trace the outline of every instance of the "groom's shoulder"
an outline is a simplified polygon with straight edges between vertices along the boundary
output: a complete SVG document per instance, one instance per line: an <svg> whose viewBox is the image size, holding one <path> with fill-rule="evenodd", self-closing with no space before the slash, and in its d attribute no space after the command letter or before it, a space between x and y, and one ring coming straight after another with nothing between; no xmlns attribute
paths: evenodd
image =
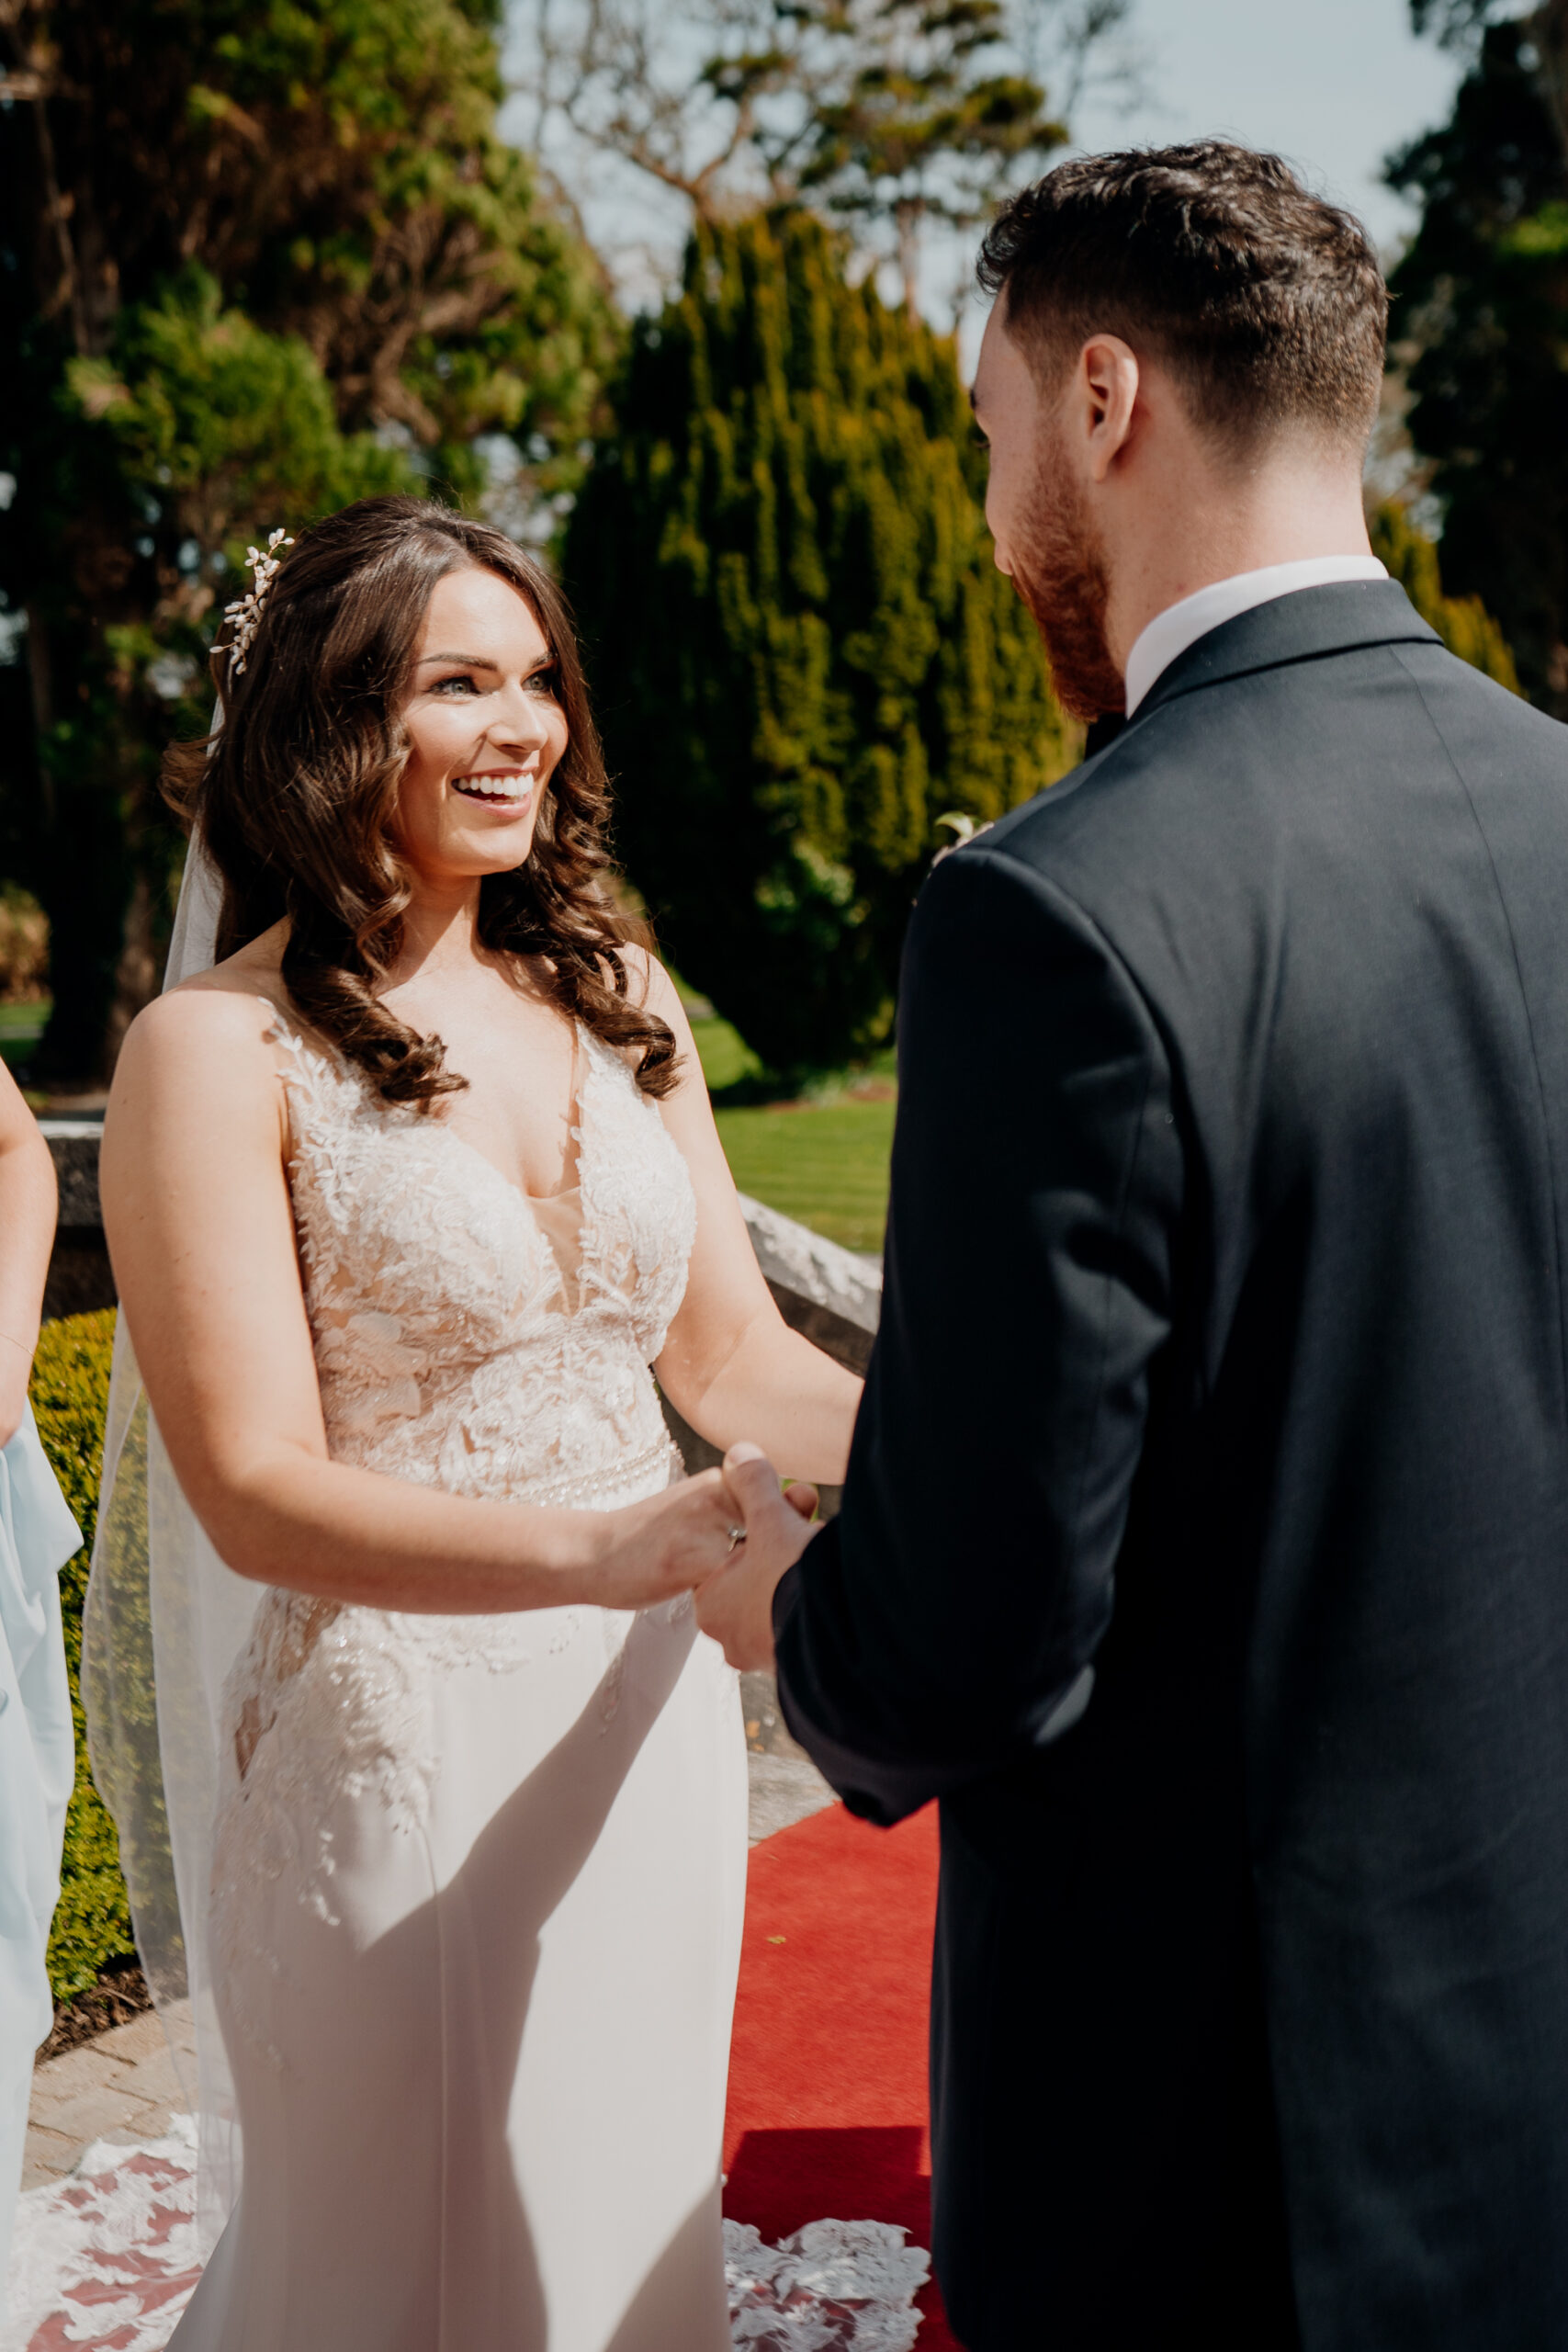
<svg viewBox="0 0 1568 2352"><path fill-rule="evenodd" d="M1053 877L1064 888L1100 871L1128 874L1146 861L1168 856L1169 835L1191 844L1224 821L1214 779L1216 744L1213 724L1194 726L1192 713L1171 709L1129 724L1111 742L987 829L963 854L989 854ZM1234 768L1234 760L1222 752L1222 763Z"/></svg>
<svg viewBox="0 0 1568 2352"><path fill-rule="evenodd" d="M1179 890L1184 877L1201 892L1222 872L1239 879L1251 866L1272 872L1291 842L1335 830L1353 802L1358 832L1378 832L1380 809L1397 837L1413 804L1390 788L1397 781L1436 787L1498 786L1552 821L1568 786L1568 729L1430 639L1360 646L1325 659L1276 663L1176 694L1135 716L1104 749L988 829L975 846L1050 876L1066 891L1141 892L1157 879L1162 894Z"/></svg>

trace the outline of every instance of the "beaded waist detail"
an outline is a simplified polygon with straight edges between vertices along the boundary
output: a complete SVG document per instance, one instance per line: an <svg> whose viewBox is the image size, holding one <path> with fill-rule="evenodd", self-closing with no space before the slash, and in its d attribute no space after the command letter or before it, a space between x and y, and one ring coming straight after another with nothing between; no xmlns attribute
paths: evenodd
<svg viewBox="0 0 1568 2352"><path fill-rule="evenodd" d="M604 1498L623 1495L633 1487L645 1487L649 1493L661 1490L659 1485L649 1483L661 1469L665 1474L664 1484L684 1474L682 1457L667 1432L654 1443L599 1471L529 1483L525 1490L513 1498L532 1506L563 1508L592 1508Z"/></svg>

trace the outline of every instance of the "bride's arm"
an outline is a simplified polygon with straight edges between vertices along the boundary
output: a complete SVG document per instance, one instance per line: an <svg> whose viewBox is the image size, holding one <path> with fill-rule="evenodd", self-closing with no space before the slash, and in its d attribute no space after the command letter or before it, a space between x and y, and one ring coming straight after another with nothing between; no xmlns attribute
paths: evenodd
<svg viewBox="0 0 1568 2352"><path fill-rule="evenodd" d="M690 1028L674 986L657 962L647 966L647 1001L672 1028L684 1058L680 1082L660 1107L690 1170L698 1202L696 1236L683 1302L655 1367L660 1385L690 1426L721 1450L742 1439L758 1442L786 1477L839 1483L843 1479L863 1382L784 1324L758 1265L713 1116Z"/></svg>
<svg viewBox="0 0 1568 2352"><path fill-rule="evenodd" d="M42 1300L57 1215L57 1184L50 1149L8 1071L0 1063L0 1445L7 1443L20 1424L26 1408L28 1374L39 1334Z"/></svg>
<svg viewBox="0 0 1568 2352"><path fill-rule="evenodd" d="M100 1172L105 1224L120 1296L152 1408L184 1492L221 1557L241 1575L332 1599L405 1611L478 1612L520 1610L581 1600L640 1607L690 1587L723 1563L730 1518L716 1472L618 1513L600 1514L459 1498L329 1459L285 1170L285 1110L256 997L199 984L164 996L133 1023L120 1057L106 1125Z"/></svg>

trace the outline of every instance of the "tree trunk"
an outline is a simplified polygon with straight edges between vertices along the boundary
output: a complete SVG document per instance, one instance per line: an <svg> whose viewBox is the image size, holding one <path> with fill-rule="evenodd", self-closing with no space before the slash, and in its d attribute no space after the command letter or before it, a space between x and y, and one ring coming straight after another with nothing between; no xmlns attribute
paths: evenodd
<svg viewBox="0 0 1568 2352"><path fill-rule="evenodd" d="M1529 20L1529 34L1540 60L1535 75L1568 164L1568 0L1546 0Z"/></svg>
<svg viewBox="0 0 1568 2352"><path fill-rule="evenodd" d="M39 1082L73 1091L107 1083L124 1032L154 989L150 892L136 883L137 867L127 812L137 797L134 780L104 771L103 738L78 730L83 753L74 764L69 755L73 692L82 688L79 668L52 643L51 621L36 606L29 611L28 650L38 786L37 892L50 922L51 1016L31 1066ZM139 902L144 912L140 934L127 925Z"/></svg>
<svg viewBox="0 0 1568 2352"><path fill-rule="evenodd" d="M126 916L132 896L132 865L125 811L134 797L116 775L103 774L102 746L76 717L89 692L83 639L88 619L76 594L51 612L46 591L28 602L28 650L37 795L38 894L50 921L51 1013L31 1068L42 1083L90 1087L107 1080L126 1026L146 997L148 955L127 939ZM109 346L118 299L118 273L107 260L81 125L52 88L48 60L40 55L38 94L30 104L33 236L28 248L40 317L65 330L69 347L83 356L101 355ZM53 562L82 561L85 550L52 549ZM51 107L68 108L58 139Z"/></svg>
<svg viewBox="0 0 1568 2352"><path fill-rule="evenodd" d="M130 871L124 831L114 795L85 781L58 787L58 816L46 839L39 896L50 920L52 1010L34 1066L39 1081L70 1090L107 1084L124 1029L151 991L147 970L150 957L136 951L128 935L128 914L134 910L137 888Z"/></svg>

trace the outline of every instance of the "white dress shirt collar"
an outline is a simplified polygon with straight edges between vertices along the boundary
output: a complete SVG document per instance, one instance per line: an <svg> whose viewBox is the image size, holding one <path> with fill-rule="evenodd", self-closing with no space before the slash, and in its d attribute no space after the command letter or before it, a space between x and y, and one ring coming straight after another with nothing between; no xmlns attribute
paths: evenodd
<svg viewBox="0 0 1568 2352"><path fill-rule="evenodd" d="M1252 607L1306 588L1348 582L1373 581L1388 577L1384 565L1373 556L1326 556L1269 566L1217 582L1164 609L1143 629L1129 653L1125 673L1125 708L1130 718L1162 673L1189 647L1209 632Z"/></svg>

